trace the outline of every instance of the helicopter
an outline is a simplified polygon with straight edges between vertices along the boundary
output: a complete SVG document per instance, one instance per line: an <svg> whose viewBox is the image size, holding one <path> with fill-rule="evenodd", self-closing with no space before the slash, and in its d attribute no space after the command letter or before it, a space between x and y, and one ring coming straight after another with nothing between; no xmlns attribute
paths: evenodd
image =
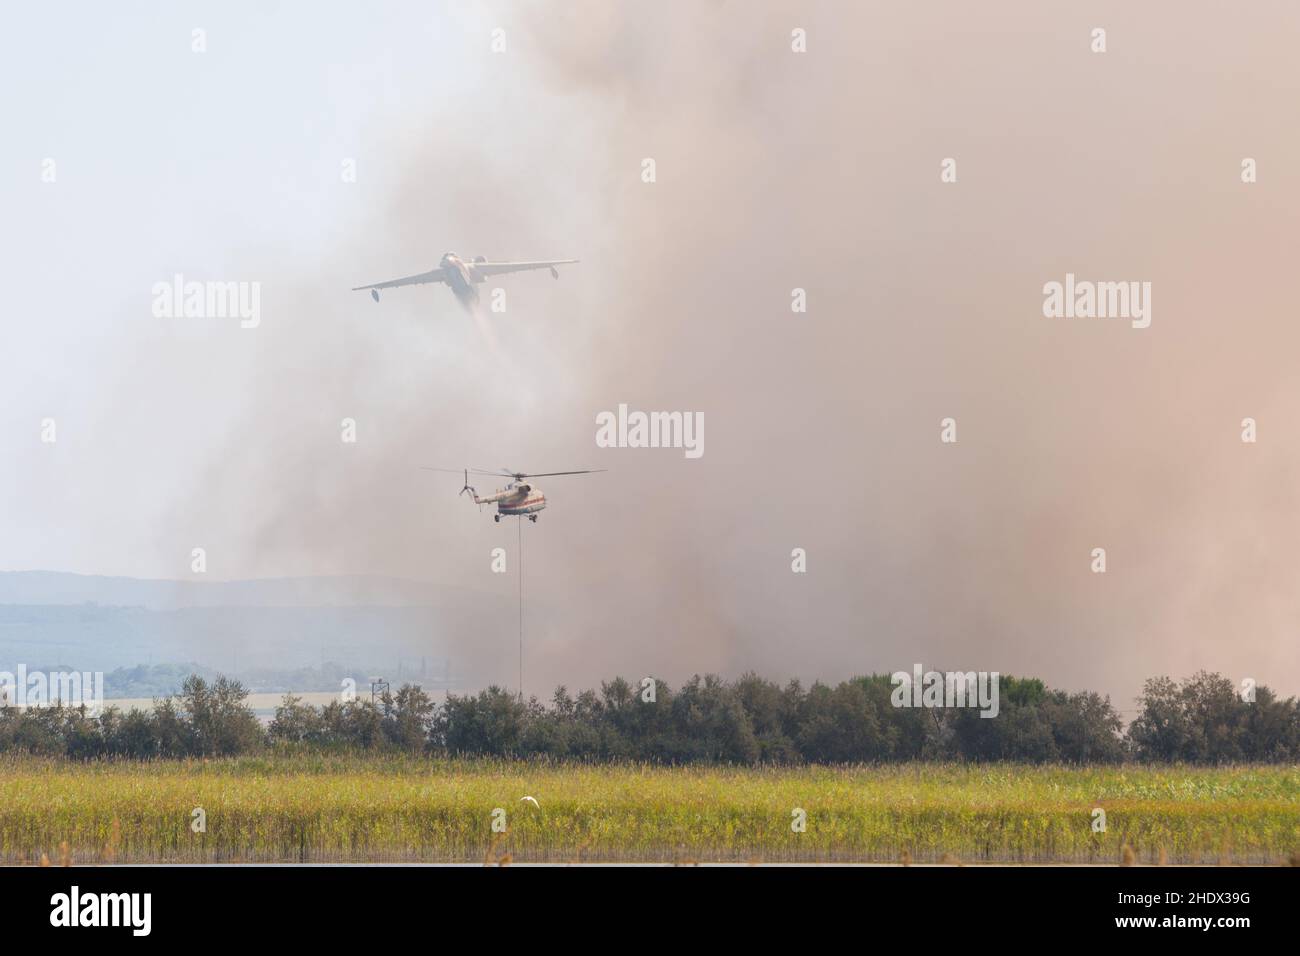
<svg viewBox="0 0 1300 956"><path fill-rule="evenodd" d="M497 513L493 515L495 522L499 522L503 516L527 517L532 523L537 521L539 512L547 506L546 497L539 488L528 480L534 478L596 473L606 471L606 469L583 470L548 473L524 473L505 470L462 469L464 484L459 494L470 494L476 505L497 504ZM480 496L467 480L471 470L477 475L503 477L512 479L506 487L486 496ZM425 470L454 473L453 469L425 468Z"/></svg>

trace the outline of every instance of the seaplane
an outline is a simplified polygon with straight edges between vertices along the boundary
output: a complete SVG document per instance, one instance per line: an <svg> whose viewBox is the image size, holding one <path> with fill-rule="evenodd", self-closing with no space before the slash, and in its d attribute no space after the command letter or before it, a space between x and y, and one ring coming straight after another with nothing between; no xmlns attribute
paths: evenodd
<svg viewBox="0 0 1300 956"><path fill-rule="evenodd" d="M466 260L451 251L442 256L438 267L427 272L359 287L354 287L351 291L369 291L374 302L380 301L380 290L429 283L445 283L466 310L472 313L477 309L480 299L477 287L489 277L524 271L548 269L553 278L559 279L558 266L577 263L577 259L530 261L504 261L492 262L481 256Z"/></svg>
<svg viewBox="0 0 1300 956"><path fill-rule="evenodd" d="M462 469L463 485L459 495L469 494L477 506L496 504L497 511L493 516L495 522L499 522L502 517L518 516L536 522L540 511L547 506L547 498L531 479L605 472L605 469L566 471L550 473L525 473L506 470ZM485 496L480 496L468 480L471 473L483 476L502 477L512 479L505 487ZM453 469L427 468L423 470L451 473L456 473Z"/></svg>

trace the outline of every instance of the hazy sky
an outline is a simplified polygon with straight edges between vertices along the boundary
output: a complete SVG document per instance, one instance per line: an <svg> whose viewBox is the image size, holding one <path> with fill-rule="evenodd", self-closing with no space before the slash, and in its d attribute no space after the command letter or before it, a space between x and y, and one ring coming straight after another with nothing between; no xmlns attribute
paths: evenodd
<svg viewBox="0 0 1300 956"><path fill-rule="evenodd" d="M609 468L609 474L544 481L551 507L524 531L526 592L547 610L529 633L530 690L652 672L675 682L695 671L831 678L924 665L1038 674L1057 686L1109 690L1124 707L1147 675L1211 669L1299 693L1300 436L1292 262L1300 203L1298 8L1293 4L972 4L592 3L317 5L142 4L12 10L0 44L6 148L0 152L4 309L0 568L188 578L191 548L206 548L211 578L380 573L510 595L517 579L490 572L491 548L514 550L517 530L457 499L458 480L419 467ZM442 286L393 290L378 306L349 287L428 270L445 250L497 258L581 257L580 266L504 279L508 312L490 316L496 351ZM624 402L637 409L703 412L706 453L595 447L595 415ZM1152 283L1152 323L1043 317L1043 285L1070 272L1082 279ZM261 284L261 321L154 317L151 288L174 276ZM449 638L501 651L501 681L514 680L513 620L501 632ZM1258 183L1241 183L1242 158L1258 160ZM942 418L957 420L957 443L940 443ZM793 288L807 289L808 313L791 313ZM1241 442L1242 418L1258 420L1258 442ZM794 547L807 549L807 574L790 572ZM807 29L807 53L790 51L792 28ZM957 182L939 181L944 157L957 159ZM1106 28L1106 53L1090 50L1092 28ZM357 443L339 441L346 417L357 420ZM56 420L57 443L40 441L44 418ZM1107 573L1091 572L1096 547L1107 549ZM657 182L640 181L645 157L657 161Z"/></svg>

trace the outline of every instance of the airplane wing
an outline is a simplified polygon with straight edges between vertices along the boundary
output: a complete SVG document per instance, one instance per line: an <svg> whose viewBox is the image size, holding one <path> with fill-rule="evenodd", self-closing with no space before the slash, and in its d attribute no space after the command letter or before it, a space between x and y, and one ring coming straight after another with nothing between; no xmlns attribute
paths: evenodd
<svg viewBox="0 0 1300 956"><path fill-rule="evenodd" d="M468 263L475 272L485 277L523 271L542 269L554 269L556 265L577 263L578 259L566 259L562 260L509 262L474 262Z"/></svg>
<svg viewBox="0 0 1300 956"><path fill-rule="evenodd" d="M351 291L376 290L410 285L441 282L446 282L446 275L442 267L425 273L354 288Z"/></svg>

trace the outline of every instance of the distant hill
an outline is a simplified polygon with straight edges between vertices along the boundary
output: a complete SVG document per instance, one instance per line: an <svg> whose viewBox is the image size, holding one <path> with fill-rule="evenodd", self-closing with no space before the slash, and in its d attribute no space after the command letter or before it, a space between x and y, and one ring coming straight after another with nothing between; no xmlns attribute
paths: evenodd
<svg viewBox="0 0 1300 956"><path fill-rule="evenodd" d="M282 672L340 663L391 676L438 672L472 678L479 662L498 667L485 644L484 635L513 636L516 627L515 604L505 596L384 577L334 577L195 582L93 576L41 571L0 572L0 670L62 668L105 672L142 666L192 664L236 676L262 671Z"/></svg>
<svg viewBox="0 0 1300 956"><path fill-rule="evenodd" d="M44 571L0 571L0 604L45 605L65 605L91 603L107 606L139 607L157 610L202 607L308 607L373 605L384 606L434 606L447 597L449 589L426 582L375 576L341 576L220 581L159 580L74 574ZM461 596L474 593L461 589L450 589Z"/></svg>

